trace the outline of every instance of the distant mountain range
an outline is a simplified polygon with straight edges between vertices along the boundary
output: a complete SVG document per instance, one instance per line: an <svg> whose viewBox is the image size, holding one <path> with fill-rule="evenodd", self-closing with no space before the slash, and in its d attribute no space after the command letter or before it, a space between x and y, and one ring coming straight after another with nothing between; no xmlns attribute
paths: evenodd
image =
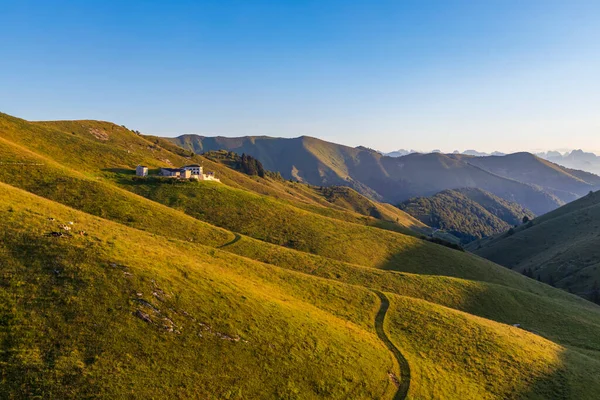
<svg viewBox="0 0 600 400"><path fill-rule="evenodd" d="M539 157L566 167L570 168L584 170L596 174L600 174L600 157L590 152L585 152L581 150L574 150L568 153L562 154L556 151L551 151L535 154Z"/></svg>
<svg viewBox="0 0 600 400"><path fill-rule="evenodd" d="M536 156L568 168L581 170L600 175L600 157L591 152L585 152L580 149L564 153L557 151L547 151L534 153ZM506 153L495 151L491 153L483 152L471 149L461 152L456 150L451 154L460 154L480 157L495 156L504 156ZM399 150L381 154L391 157L400 157L414 153L425 153L421 151L400 149ZM432 150L433 153L439 152L439 150Z"/></svg>
<svg viewBox="0 0 600 400"><path fill-rule="evenodd" d="M475 150L466 150L462 152L456 150L451 154L460 154L476 156L491 156L489 155L498 156L503 156L507 154L505 153L495 151L491 153L480 152ZM381 153L384 155L391 157L399 157L407 155L414 153L423 153L425 152L415 150L411 150L399 149L399 150L387 153ZM431 153L440 153L440 150L432 150Z"/></svg>
<svg viewBox="0 0 600 400"><path fill-rule="evenodd" d="M385 156L374 150L363 147L353 148L306 136L290 139L261 136L232 138L185 135L167 140L196 153L222 149L251 155L261 161L266 169L279 172L285 178L322 186L342 185L349 186L373 199L396 204L414 197L430 196L444 190L469 187L483 189L505 200L515 202L539 216L600 187L600 177L592 174L562 167L528 153L519 153L503 156L474 156L470 155L433 153L427 154L414 153L398 157Z"/></svg>

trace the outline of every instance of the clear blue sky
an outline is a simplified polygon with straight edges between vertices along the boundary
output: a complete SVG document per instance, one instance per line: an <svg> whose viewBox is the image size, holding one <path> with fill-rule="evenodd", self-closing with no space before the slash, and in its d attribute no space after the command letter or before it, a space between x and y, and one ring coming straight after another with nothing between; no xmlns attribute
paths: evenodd
<svg viewBox="0 0 600 400"><path fill-rule="evenodd" d="M0 0L0 111L31 120L60 119L107 119L150 134L171 135L186 133L233 136L262 134L289 137L308 135L354 146L359 144L387 151L399 148L458 150L470 149L506 151L563 148L582 148L600 152L600 1L554 0L431 0L359 1L346 0L212 1L48 1Z"/></svg>

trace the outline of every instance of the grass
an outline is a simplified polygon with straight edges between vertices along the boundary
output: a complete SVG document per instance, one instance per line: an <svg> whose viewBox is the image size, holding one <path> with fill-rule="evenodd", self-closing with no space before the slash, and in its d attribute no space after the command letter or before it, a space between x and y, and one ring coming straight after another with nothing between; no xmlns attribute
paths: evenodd
<svg viewBox="0 0 600 400"><path fill-rule="evenodd" d="M387 372L391 366L389 353L370 330L360 326L361 317L339 318L319 308L318 304L335 305L337 296L343 295L343 303L359 314L376 307L376 298L367 291L349 296L349 290L341 291L338 284L279 271L280 280L265 285L266 267L231 255L185 250L198 245L174 241L164 247L164 240L65 208L2 185L0 208L2 212L2 299L3 385L6 393L20 393L29 396L72 398L90 396L119 397L127 393L141 398L173 396L227 398L277 397L288 398L309 394L340 398L367 398L383 396L389 387ZM42 236L57 223L46 219L49 214L58 221L75 220L89 235L68 239ZM152 323L145 322L134 315L139 310L148 315ZM239 336L241 341L227 340Z"/></svg>
<svg viewBox="0 0 600 400"><path fill-rule="evenodd" d="M600 213L600 194L595 192L536 219L513 230L512 235L504 234L473 243L470 250L493 261L520 272L530 271L534 278L572 292L588 299L594 299L594 288L600 280L600 266L598 262L600 254L597 244Z"/></svg>
<svg viewBox="0 0 600 400"><path fill-rule="evenodd" d="M576 348L580 351L592 350L598 352L595 357L600 357L600 340L597 333L600 328L600 309L592 304L577 297L531 280L492 264L487 265L490 271L497 270L497 276L494 283L490 282L438 276L378 270L371 268L330 259L289 249L285 249L243 236L239 241L222 249L233 253L288 269L350 284L425 300L434 303L510 325L519 323L524 329L529 330L565 346ZM466 267L463 276L470 271Z"/></svg>
<svg viewBox="0 0 600 400"><path fill-rule="evenodd" d="M386 327L392 342L402 349L411 366L412 378L409 396L416 399L443 398L593 398L600 388L600 382L595 378L600 370L600 362L588 358L519 328L504 325L423 301L401 296L390 295L391 305ZM586 365L590 374L570 368L573 362Z"/></svg>
<svg viewBox="0 0 600 400"><path fill-rule="evenodd" d="M126 191L97 179L93 179L64 167L50 159L39 156L24 148L20 147L0 138L0 158L5 164L0 166L0 181L4 182L85 212L154 233L168 232L171 237L199 242L209 245L220 245L229 241L234 237L231 233L186 216L182 213Z"/></svg>
<svg viewBox="0 0 600 400"><path fill-rule="evenodd" d="M366 264L385 263L386 256L410 242L421 240L391 232L322 216L305 210L281 203L268 197L210 182L175 182L167 183L132 180L123 185L135 193L184 212L191 216L229 230L275 244L346 261Z"/></svg>

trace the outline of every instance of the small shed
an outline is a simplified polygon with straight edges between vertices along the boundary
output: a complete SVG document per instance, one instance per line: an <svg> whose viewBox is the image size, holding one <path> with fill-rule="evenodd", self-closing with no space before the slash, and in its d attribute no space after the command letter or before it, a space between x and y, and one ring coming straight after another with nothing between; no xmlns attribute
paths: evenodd
<svg viewBox="0 0 600 400"><path fill-rule="evenodd" d="M139 176L144 177L148 176L148 167L146 166L138 165L136 168L136 175Z"/></svg>

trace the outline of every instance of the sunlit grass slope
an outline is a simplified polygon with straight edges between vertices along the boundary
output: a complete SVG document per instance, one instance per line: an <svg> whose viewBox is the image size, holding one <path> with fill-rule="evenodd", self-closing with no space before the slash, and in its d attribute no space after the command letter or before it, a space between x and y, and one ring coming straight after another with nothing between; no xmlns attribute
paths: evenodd
<svg viewBox="0 0 600 400"><path fill-rule="evenodd" d="M85 175L64 167L48 158L39 156L22 147L13 144L0 137L0 182L4 182L58 202L94 215L120 222L133 227L155 233L167 232L170 237L199 242L208 245L221 245L233 239L234 234L202 222L170 208L151 201L98 179L88 178Z"/></svg>
<svg viewBox="0 0 600 400"><path fill-rule="evenodd" d="M251 258L288 268L311 273L352 283L422 298L507 323L520 323L530 329L575 345L585 344L594 333L595 326L587 321L581 326L579 319L567 324L560 322L561 312L568 314L569 307L552 303L544 299L537 302L522 294L473 282L444 280L433 277L428 278L415 275L380 273L356 266L297 252L262 242L244 238L225 249ZM0 155L5 160L12 160L16 165L0 168L0 179L38 194L82 210L160 235L216 246L229 242L235 238L233 234L198 221L182 213L134 195L102 182L86 178L58 165L4 141L0 141ZM441 256L436 258L430 258L429 249L432 245L420 249L421 241L412 241L415 248L395 256L397 269L427 274L449 275L495 283L535 293L547 294L549 288L505 269L481 260L475 262L472 257L436 246ZM498 307L497 304L513 304L509 307ZM535 308L547 310L536 314ZM549 311L554 308L562 311L556 313ZM444 259L444 254L450 254L450 258Z"/></svg>
<svg viewBox="0 0 600 400"><path fill-rule="evenodd" d="M600 362L568 349L518 328L497 323L420 300L407 297L390 295L391 304L386 327L392 341L402 349L411 366L411 383L409 397L416 399L446 398L459 399L527 398L542 399L565 398L594 399L600 391L600 382L597 378L600 371Z"/></svg>
<svg viewBox="0 0 600 400"><path fill-rule="evenodd" d="M210 182L166 182L146 180L129 180L129 186L132 191L150 199L183 211L194 217L229 230L275 244L340 260L369 266L387 269L409 270L415 272L424 272L422 265L437 265L436 273L454 276L458 272L454 269L462 264L471 265L477 269L482 263L471 256L457 251L450 251L442 246L430 243L412 236L324 217L292 206L282 204L268 197Z"/></svg>
<svg viewBox="0 0 600 400"><path fill-rule="evenodd" d="M382 213L379 219L357 213L353 210L342 207L334 207L321 196L301 185L279 180L254 178L238 173L223 165L184 150L163 139L140 135L124 127L107 122L86 120L80 121L30 122L0 113L0 136L13 143L24 147L42 156L51 158L63 165L89 175L117 180L134 169L137 164L144 164L152 168L200 163L208 170L215 171L222 181L228 185L268 196L310 211L337 219L411 233L413 228L420 229L424 227L400 210L393 217L388 213Z"/></svg>
<svg viewBox="0 0 600 400"><path fill-rule="evenodd" d="M183 242L162 239L72 210L0 184L1 242L0 259L3 266L0 309L3 375L2 392L9 395L47 398L118 397L286 398L319 396L337 398L390 398L394 388L387 375L393 369L388 352L373 333L368 323L377 308L376 297L364 289L349 290L338 284L291 273ZM86 236L50 237L45 235L63 221L73 221L75 229L86 230ZM337 317L325 310L337 309Z"/></svg>
<svg viewBox="0 0 600 400"><path fill-rule="evenodd" d="M536 333L563 345L576 347L580 350L598 352L595 356L600 360L600 308L578 297L550 287L491 263L484 262L480 265L482 277L478 280L472 280L432 275L426 269L430 266L423 262L424 272L420 274L384 271L309 254L277 246L245 237L223 248L227 251L284 268L360 286L411 297L417 298L511 325L520 324L523 329ZM473 273L473 266L467 266L461 274L466 277Z"/></svg>

